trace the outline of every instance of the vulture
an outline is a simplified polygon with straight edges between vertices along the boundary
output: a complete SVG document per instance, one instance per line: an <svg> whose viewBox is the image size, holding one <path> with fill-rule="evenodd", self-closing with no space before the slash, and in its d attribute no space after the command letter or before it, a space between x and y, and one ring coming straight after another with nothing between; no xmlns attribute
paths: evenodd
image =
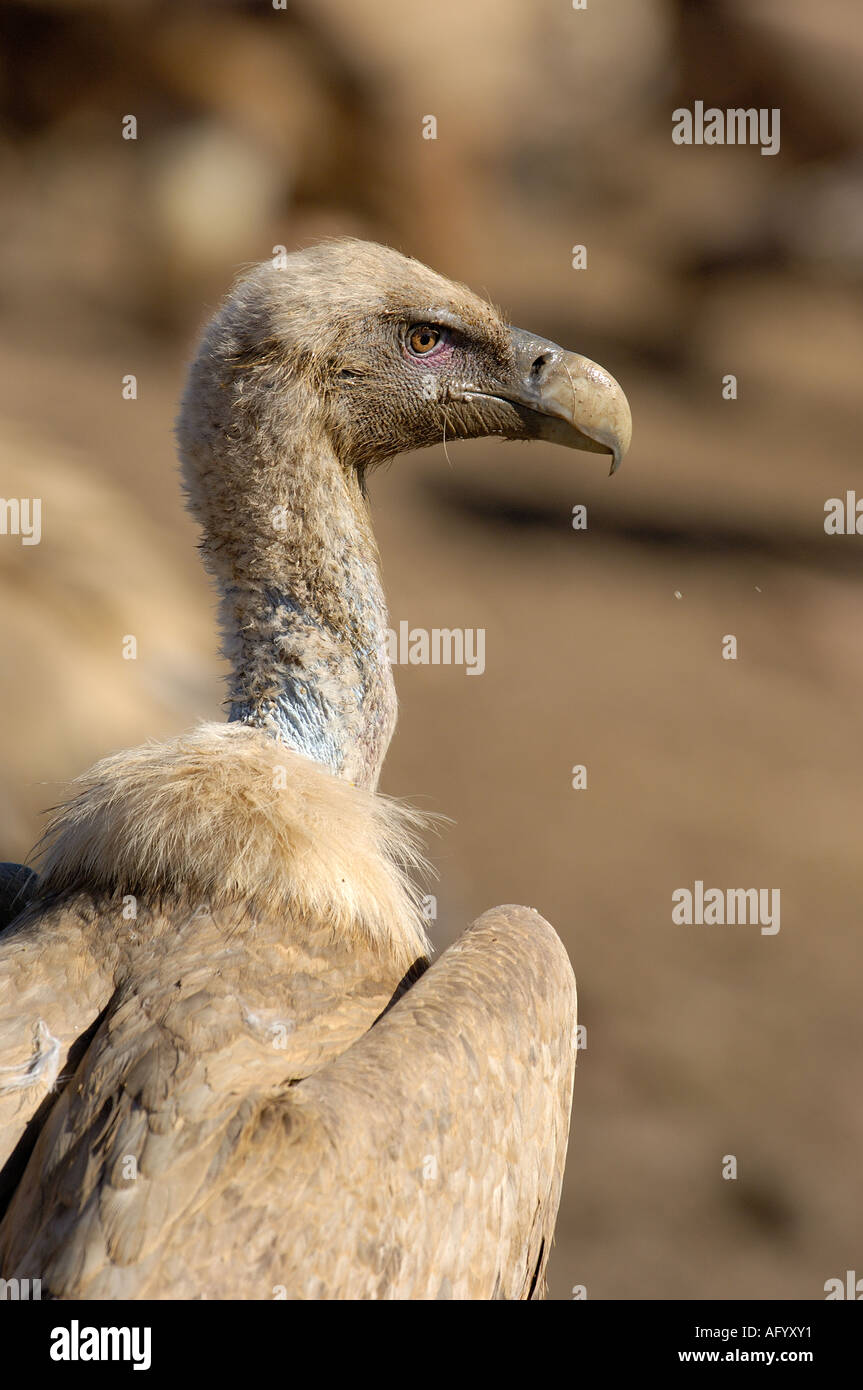
<svg viewBox="0 0 863 1390"><path fill-rule="evenodd" d="M508 324L485 300L398 252L375 244L340 238L247 271L203 333L180 409L177 433L184 488L201 532L202 557L218 591L224 654L230 667L227 720L106 757L78 779L39 843L37 870L4 864L0 885L0 1276L41 1281L42 1296L57 1299L526 1299L542 1297L568 1138L577 1041L575 976L558 935L534 909L505 905L485 912L432 964L416 877L424 818L376 789L397 713L384 596L365 489L369 471L404 452L453 438L543 439L611 457L613 472L630 443L630 409L617 382L592 361Z"/></svg>

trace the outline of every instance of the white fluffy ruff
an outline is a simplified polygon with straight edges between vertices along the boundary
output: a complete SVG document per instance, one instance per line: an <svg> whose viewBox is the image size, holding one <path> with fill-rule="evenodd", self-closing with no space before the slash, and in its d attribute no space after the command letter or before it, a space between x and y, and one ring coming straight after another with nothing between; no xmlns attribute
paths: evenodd
<svg viewBox="0 0 863 1390"><path fill-rule="evenodd" d="M75 781L77 795L55 813L40 846L43 893L123 893L158 901L189 900L215 910L233 904L246 904L256 915L287 918L293 930L329 922L335 932L358 935L407 966L430 950L419 910L419 898L407 871L425 866L417 844L423 816L390 800L340 780L307 758L281 746L268 735L242 725L209 723L171 741L147 745L106 757Z"/></svg>

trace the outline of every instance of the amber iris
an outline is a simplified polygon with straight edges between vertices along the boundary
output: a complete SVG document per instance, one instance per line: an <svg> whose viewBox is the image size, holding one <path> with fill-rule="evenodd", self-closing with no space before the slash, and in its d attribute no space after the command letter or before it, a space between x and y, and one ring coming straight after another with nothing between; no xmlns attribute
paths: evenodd
<svg viewBox="0 0 863 1390"><path fill-rule="evenodd" d="M418 355L424 355L431 351L438 343L441 335L439 330L429 325L418 325L411 330L408 341L412 352Z"/></svg>

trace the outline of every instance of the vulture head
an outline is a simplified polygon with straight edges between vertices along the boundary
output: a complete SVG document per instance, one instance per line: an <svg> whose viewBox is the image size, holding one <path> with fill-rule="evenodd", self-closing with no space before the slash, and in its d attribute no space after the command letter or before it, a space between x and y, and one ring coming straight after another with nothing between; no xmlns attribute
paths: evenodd
<svg viewBox="0 0 863 1390"><path fill-rule="evenodd" d="M612 456L612 472L618 466L630 443L631 421L627 400L617 382L595 362L505 322L498 311L464 286L449 281L417 261L380 245L353 240L330 241L258 267L240 283L208 335L195 375L196 392L208 381L218 391L237 373L243 382L250 369L258 373L259 409L268 412L264 391L282 391L303 410L303 425L328 441L344 467L362 473L370 466L444 439L499 435L509 439L541 439ZM229 416L238 403L230 399L224 403Z"/></svg>
<svg viewBox="0 0 863 1390"><path fill-rule="evenodd" d="M374 787L395 721L395 699L386 654L386 613L365 500L366 471L398 454L455 438L543 439L611 457L614 472L630 443L630 410L619 384L595 362L509 324L484 300L419 263L383 246L340 239L261 265L241 280L207 330L192 368L177 430L190 505L204 527L204 558L221 589L225 651L231 663L231 717L263 728L350 780Z"/></svg>

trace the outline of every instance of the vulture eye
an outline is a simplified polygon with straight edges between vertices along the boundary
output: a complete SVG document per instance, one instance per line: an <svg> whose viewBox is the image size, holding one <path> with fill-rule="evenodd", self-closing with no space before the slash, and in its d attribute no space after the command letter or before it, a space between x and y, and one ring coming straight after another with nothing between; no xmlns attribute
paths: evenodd
<svg viewBox="0 0 863 1390"><path fill-rule="evenodd" d="M437 345L442 337L442 330L432 325L426 324L420 324L413 327L409 330L407 342L411 352L418 356L428 355Z"/></svg>

